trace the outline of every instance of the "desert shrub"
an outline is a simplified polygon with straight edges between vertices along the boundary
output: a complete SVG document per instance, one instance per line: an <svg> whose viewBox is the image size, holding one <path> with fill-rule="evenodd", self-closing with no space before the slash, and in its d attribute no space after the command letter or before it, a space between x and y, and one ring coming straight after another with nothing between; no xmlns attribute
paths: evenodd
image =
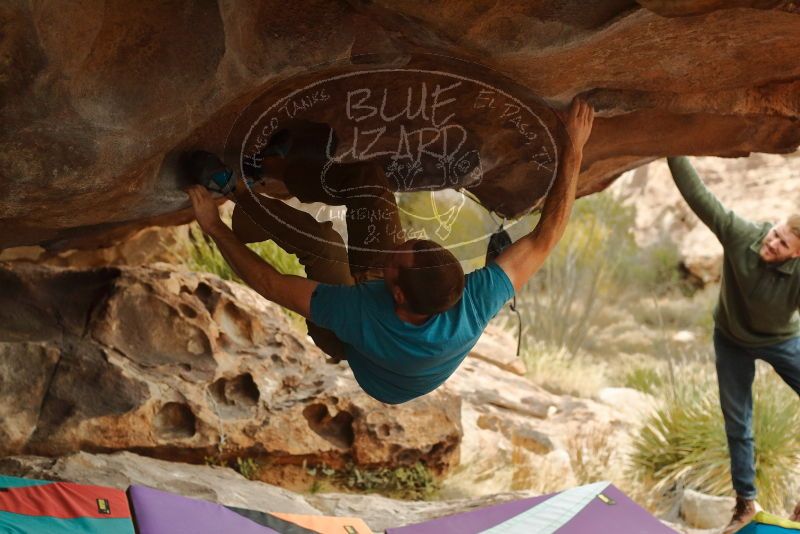
<svg viewBox="0 0 800 534"><path fill-rule="evenodd" d="M666 237L647 247L639 248L634 240L635 208L610 192L603 192L577 200L568 226L563 237L539 272L520 293L519 300L527 328L525 340L533 338L556 347L564 347L573 353L586 346L587 338L594 323L603 322L604 311L615 305L669 294L683 287L678 247Z"/></svg>
<svg viewBox="0 0 800 534"><path fill-rule="evenodd" d="M615 300L619 296L617 272L621 263L635 252L632 230L634 213L632 208L624 206L606 192L577 200L565 234L542 268L520 293L520 308L524 318L525 338L544 342L554 347L563 347L573 354L583 346L594 318L603 306Z"/></svg>
<svg viewBox="0 0 800 534"><path fill-rule="evenodd" d="M526 375L529 379L552 393L572 395L582 397L590 397L609 384L607 374L608 367L601 362L595 361L582 353L571 353L565 348L553 347L543 343L535 343L527 346L520 354L527 370Z"/></svg>
<svg viewBox="0 0 800 534"><path fill-rule="evenodd" d="M255 480L257 477L259 469L259 464L252 458L245 458L237 457L236 459L235 470L248 480Z"/></svg>
<svg viewBox="0 0 800 534"><path fill-rule="evenodd" d="M680 291L685 294L689 294L692 286L685 282L681 270L681 259L678 247L668 236L664 235L657 241L647 246L633 250L628 261L622 262L617 274L617 280L620 284L624 283L637 289L642 293L649 294L661 295L675 291Z"/></svg>
<svg viewBox="0 0 800 534"><path fill-rule="evenodd" d="M212 467L225 467L233 469L249 480L256 480L260 469L260 465L258 461L253 458L245 457L246 458L238 457L234 459L223 459L222 453L225 452L221 449L215 454L204 457L204 465Z"/></svg>
<svg viewBox="0 0 800 534"><path fill-rule="evenodd" d="M623 380L623 386L641 391L649 394L653 394L664 385L664 379L661 373L655 367L636 367L627 373Z"/></svg>
<svg viewBox="0 0 800 534"><path fill-rule="evenodd" d="M731 485L728 448L715 384L709 380L698 380L680 389L673 389L667 400L666 405L647 420L638 436L634 440L634 452L630 459L633 476L649 481L655 491L666 492L685 487L713 495L731 495ZM785 408L796 401L796 395L778 380L771 371L765 373L759 371L754 387L754 412L753 421L756 455L756 480L761 504L768 507L782 507L785 494L792 488L791 484L798 474L798 461L800 457L800 439L796 430L800 424L800 411Z"/></svg>

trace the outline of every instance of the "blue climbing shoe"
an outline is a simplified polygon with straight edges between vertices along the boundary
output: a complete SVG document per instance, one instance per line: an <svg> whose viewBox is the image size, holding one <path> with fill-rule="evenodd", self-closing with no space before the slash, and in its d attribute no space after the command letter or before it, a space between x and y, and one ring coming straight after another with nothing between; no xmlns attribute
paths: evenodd
<svg viewBox="0 0 800 534"><path fill-rule="evenodd" d="M185 167L188 177L211 191L225 195L229 194L235 189L236 181L236 176L234 172L226 166L217 156L210 152L198 150L190 153L186 156L185 163Z"/></svg>

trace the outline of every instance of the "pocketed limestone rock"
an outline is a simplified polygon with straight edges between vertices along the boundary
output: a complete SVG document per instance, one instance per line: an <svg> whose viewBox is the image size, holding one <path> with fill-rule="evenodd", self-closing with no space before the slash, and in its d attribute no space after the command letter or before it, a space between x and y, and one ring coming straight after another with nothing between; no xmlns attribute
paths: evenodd
<svg viewBox="0 0 800 534"><path fill-rule="evenodd" d="M687 488L683 493L680 503L680 516L689 526L700 529L708 529L724 527L731 519L735 505L735 497L717 497L701 493Z"/></svg>
<svg viewBox="0 0 800 534"><path fill-rule="evenodd" d="M166 266L81 271L16 263L13 269L0 270L9 290L0 294L0 313L11 318L0 325L0 454L33 453L50 457L78 451L132 450L155 457L194 462L212 460L221 464L248 457L302 468L303 461L343 465L352 462L360 466L398 466L423 461L434 471L445 472L458 461L461 434L459 398L443 390L402 406L386 406L363 394L345 365L327 365L321 352L294 330L284 312L245 287Z"/></svg>

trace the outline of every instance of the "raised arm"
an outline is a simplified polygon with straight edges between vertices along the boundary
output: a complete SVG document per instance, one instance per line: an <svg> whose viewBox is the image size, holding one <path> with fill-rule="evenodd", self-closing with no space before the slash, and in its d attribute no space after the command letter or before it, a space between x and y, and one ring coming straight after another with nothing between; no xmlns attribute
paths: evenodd
<svg viewBox="0 0 800 534"><path fill-rule="evenodd" d="M719 240L724 242L725 238L733 227L742 224L747 224L744 220L739 218L733 211L726 208L718 199L703 183L687 157L681 156L667 158L669 167L676 185L684 199L692 210L701 220L717 236Z"/></svg>
<svg viewBox="0 0 800 534"><path fill-rule="evenodd" d="M498 256L496 262L508 276L517 292L540 269L550 252L561 238L566 228L575 198L583 148L591 132L595 110L587 103L577 97L572 103L566 115L566 129L569 136L569 141L561 156L555 181L545 201L539 222L532 232L512 244Z"/></svg>
<svg viewBox="0 0 800 534"><path fill-rule="evenodd" d="M210 193L203 186L192 186L186 190L191 200L197 220L204 232L214 240L226 260L245 283L267 299L293 311L309 319L311 295L319 283L302 277L281 274L254 252L244 245L220 218L218 209Z"/></svg>

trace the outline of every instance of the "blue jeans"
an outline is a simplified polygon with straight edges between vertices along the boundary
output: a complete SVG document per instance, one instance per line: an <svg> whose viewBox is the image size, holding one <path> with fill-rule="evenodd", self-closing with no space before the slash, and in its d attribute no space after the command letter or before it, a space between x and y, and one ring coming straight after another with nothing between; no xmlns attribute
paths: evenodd
<svg viewBox="0 0 800 534"><path fill-rule="evenodd" d="M800 396L800 337L795 337L783 342L763 347L751 348L740 345L715 328L714 335L714 342L720 399L731 461L731 472L734 489L739 496L749 499L754 499L757 493L755 485L755 456L752 423L753 406L752 385L754 380L756 359L761 359L770 364L784 381Z"/></svg>

